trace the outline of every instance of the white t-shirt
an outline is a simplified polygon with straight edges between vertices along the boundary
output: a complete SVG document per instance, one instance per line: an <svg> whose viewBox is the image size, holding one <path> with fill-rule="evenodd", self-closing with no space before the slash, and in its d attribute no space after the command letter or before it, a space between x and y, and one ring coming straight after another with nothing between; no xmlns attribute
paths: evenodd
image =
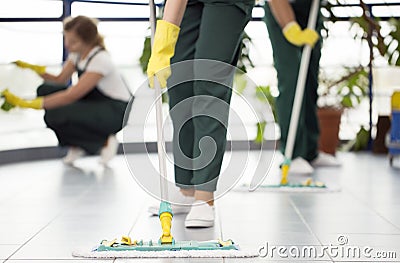
<svg viewBox="0 0 400 263"><path fill-rule="evenodd" d="M70 53L68 58L78 69L83 70L86 65L85 72L90 72L97 73L103 75L103 78L101 78L97 85L97 87L104 95L117 100L125 101L125 102L129 101L130 95L128 88L125 84L120 74L113 63L109 53L105 50L99 50L102 48L100 46L96 46L91 50L86 58L76 63L79 58L79 54L75 53ZM88 64L87 64L89 57L92 57ZM98 53L93 56L97 51Z"/></svg>

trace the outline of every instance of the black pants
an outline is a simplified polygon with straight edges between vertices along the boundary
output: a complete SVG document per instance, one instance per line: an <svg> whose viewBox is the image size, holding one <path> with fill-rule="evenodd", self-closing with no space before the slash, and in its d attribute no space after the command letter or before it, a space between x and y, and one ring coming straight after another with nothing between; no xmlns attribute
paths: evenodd
<svg viewBox="0 0 400 263"><path fill-rule="evenodd" d="M60 146L74 146L82 148L89 154L97 154L105 143L109 135L114 134L122 129L125 111L127 103L109 98L105 96L96 89L95 89L83 98L71 104L53 109L45 110L44 120L47 126L54 131L58 139ZM37 96L45 96L67 88L67 86L50 83L44 83L37 88Z"/></svg>
<svg viewBox="0 0 400 263"><path fill-rule="evenodd" d="M230 98L232 93L230 85L226 86L212 81L202 80L181 83L168 89L171 119L172 118L174 129L173 147L175 166L175 180L178 187L189 188L211 192L216 190L218 178L220 172L226 145L226 138ZM245 27L251 18L253 3L240 2L234 3L224 0L220 1L206 0L189 0L184 15L174 57L173 57L170 64L195 59L204 59L222 62L236 66L241 49L241 38ZM212 71L214 76L219 75L218 79L225 83L231 83L233 78L233 72L225 72L227 68L216 64L205 70L200 62L185 70L191 71L194 76L202 79L203 71ZM170 81L183 72L176 72L173 67ZM215 144L210 143L211 139Z"/></svg>
<svg viewBox="0 0 400 263"><path fill-rule="evenodd" d="M268 31L273 51L274 66L277 72L279 95L276 100L276 104L278 117L278 121L281 131L281 135L280 144L282 153L284 153L290 124L290 121L300 65L302 56L303 47L294 46L286 40L282 33L282 29L274 17L270 9L268 4L265 4L265 13L264 20L267 26ZM293 152L292 158L301 157L309 161L317 157L318 151L319 125L317 117L317 101L318 97L317 93L318 85L319 63L321 55L322 42L321 39L315 44L311 54L304 93ZM297 21L303 29L306 27L311 4L311 0L296 0L292 5ZM321 13L319 14L317 22L316 29L319 32L322 27Z"/></svg>

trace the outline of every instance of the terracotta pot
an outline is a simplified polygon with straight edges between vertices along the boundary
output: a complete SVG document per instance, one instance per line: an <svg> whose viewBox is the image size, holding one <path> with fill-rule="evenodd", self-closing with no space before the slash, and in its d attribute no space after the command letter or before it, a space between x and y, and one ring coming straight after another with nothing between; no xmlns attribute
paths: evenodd
<svg viewBox="0 0 400 263"><path fill-rule="evenodd" d="M339 144L339 131L341 118L343 111L342 109L326 108L318 108L317 114L319 119L320 131L319 146L319 150L327 153L335 155L337 148Z"/></svg>

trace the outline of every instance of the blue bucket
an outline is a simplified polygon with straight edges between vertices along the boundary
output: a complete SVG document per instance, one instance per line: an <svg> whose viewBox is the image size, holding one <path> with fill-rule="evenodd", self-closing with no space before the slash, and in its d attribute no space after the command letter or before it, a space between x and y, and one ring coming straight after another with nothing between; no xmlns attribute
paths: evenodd
<svg viewBox="0 0 400 263"><path fill-rule="evenodd" d="M400 110L393 110L392 112L391 127L390 138L390 142L388 146L389 152L391 155L395 155L400 154Z"/></svg>

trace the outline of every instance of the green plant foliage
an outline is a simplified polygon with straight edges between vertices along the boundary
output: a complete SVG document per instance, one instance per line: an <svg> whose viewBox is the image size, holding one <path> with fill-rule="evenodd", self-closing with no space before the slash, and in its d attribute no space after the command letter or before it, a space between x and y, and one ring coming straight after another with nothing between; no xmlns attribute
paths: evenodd
<svg viewBox="0 0 400 263"><path fill-rule="evenodd" d="M346 143L342 148L342 150L347 151L357 151L366 150L367 148L370 136L370 135L369 131L362 126L354 139Z"/></svg>
<svg viewBox="0 0 400 263"><path fill-rule="evenodd" d="M343 76L338 79L330 79L322 73L320 75L320 83L318 91L319 98L318 99L318 106L321 107L346 108L353 108L357 106L361 103L362 99L367 96L368 88L368 72L365 67L361 67L354 68L346 68Z"/></svg>
<svg viewBox="0 0 400 263"><path fill-rule="evenodd" d="M250 47L252 43L252 39L250 38L246 32L244 32L242 36L241 45L241 53L238 61L237 66L242 72L247 73L247 67L251 67L254 68L254 65L249 55L249 53Z"/></svg>
<svg viewBox="0 0 400 263"><path fill-rule="evenodd" d="M257 134L255 139L254 140L255 143L261 144L264 140L264 134L266 123L267 125L266 121L262 121L264 122L258 122L257 125Z"/></svg>
<svg viewBox="0 0 400 263"><path fill-rule="evenodd" d="M358 33L353 34L355 39L364 39L369 43L370 47L378 51L380 55L386 59L389 65L400 66L400 19L392 18L386 22L382 22L380 18L371 16L368 5L362 0L360 0L358 4L362 8L363 12L360 17L354 17L350 19L353 28L363 29L360 35L358 30L353 31ZM336 6L343 7L347 6L347 3L335 0L330 0L323 7L330 17L326 19L333 23L341 20L333 14L335 13L331 10ZM381 28L381 23L389 23L391 30L383 36Z"/></svg>
<svg viewBox="0 0 400 263"><path fill-rule="evenodd" d="M390 39L388 41L386 53L388 54L388 59L389 63L393 65L400 66L400 20L398 19L390 18L389 22L392 28L392 30L389 35L386 39Z"/></svg>
<svg viewBox="0 0 400 263"><path fill-rule="evenodd" d="M162 102L165 103L169 103L169 97L167 92L163 92L161 96L162 96Z"/></svg>
<svg viewBox="0 0 400 263"><path fill-rule="evenodd" d="M367 95L368 85L368 74L364 67L359 70L354 72L354 74L350 74L348 79L340 84L340 88L337 90L339 91L338 96L342 96L341 105L345 108L351 108L356 106L360 104L361 100Z"/></svg>
<svg viewBox="0 0 400 263"><path fill-rule="evenodd" d="M277 120L276 105L276 98L271 94L271 90L269 85L267 86L257 86L256 89L256 97L259 101L264 102L268 102L268 103L270 106L275 120Z"/></svg>
<svg viewBox="0 0 400 263"><path fill-rule="evenodd" d="M144 41L144 43L141 57L139 59L140 64L143 73L146 73L148 65L149 60L151 55L151 38L148 36L147 36Z"/></svg>
<svg viewBox="0 0 400 263"><path fill-rule="evenodd" d="M276 99L275 98L271 93L271 91L270 86L257 86L256 88L256 92L255 94L257 99L263 103L267 103L270 105L275 121L277 121L276 103ZM267 123L266 121L262 121L257 123L257 134L255 140L254 138L255 143L262 143L264 139L264 135L265 129Z"/></svg>

